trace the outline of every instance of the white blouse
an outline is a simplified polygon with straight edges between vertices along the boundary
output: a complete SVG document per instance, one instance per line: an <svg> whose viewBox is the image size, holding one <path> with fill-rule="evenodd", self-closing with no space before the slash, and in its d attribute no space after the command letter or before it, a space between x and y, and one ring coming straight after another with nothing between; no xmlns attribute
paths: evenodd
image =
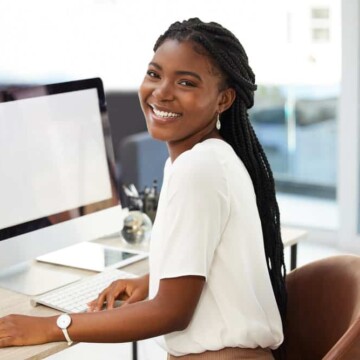
<svg viewBox="0 0 360 360"><path fill-rule="evenodd" d="M283 342L282 324L266 265L262 231L252 181L246 169L229 144L219 139L208 139L180 155L172 165L168 158L165 167L163 185L151 238L150 263L150 299L155 297L161 279L192 275L204 276L206 280L200 299L190 324L185 330L171 333L157 338L158 343L169 353L176 356L230 347L254 348L259 347L275 349Z"/></svg>

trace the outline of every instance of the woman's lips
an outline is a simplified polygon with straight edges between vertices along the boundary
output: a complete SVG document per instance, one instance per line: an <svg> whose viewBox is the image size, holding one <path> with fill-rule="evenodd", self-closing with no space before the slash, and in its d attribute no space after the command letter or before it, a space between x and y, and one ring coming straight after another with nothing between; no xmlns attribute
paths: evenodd
<svg viewBox="0 0 360 360"><path fill-rule="evenodd" d="M151 109L152 114L155 119L160 121L163 122L170 122L175 120L179 118L183 114L175 112L174 112L167 110L161 110L157 108L153 105L149 105Z"/></svg>
<svg viewBox="0 0 360 360"><path fill-rule="evenodd" d="M181 113L174 112L166 109L167 110L163 110L159 108L154 105L150 104L150 106L155 114L157 116L165 118L170 118L177 117L181 116Z"/></svg>

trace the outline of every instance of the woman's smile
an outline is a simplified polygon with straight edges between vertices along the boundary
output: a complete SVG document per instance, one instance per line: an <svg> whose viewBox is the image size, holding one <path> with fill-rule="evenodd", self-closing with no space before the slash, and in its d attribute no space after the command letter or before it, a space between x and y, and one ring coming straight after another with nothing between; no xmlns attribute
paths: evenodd
<svg viewBox="0 0 360 360"><path fill-rule="evenodd" d="M157 106L153 104L149 104L150 112L151 110L153 120L162 123L167 123L172 122L179 119L182 115L182 113L172 111L172 110L162 107Z"/></svg>

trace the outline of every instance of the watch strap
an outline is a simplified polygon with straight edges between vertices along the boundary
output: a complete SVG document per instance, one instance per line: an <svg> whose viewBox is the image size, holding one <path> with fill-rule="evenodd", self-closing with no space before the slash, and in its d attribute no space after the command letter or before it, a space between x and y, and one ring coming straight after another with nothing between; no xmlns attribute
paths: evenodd
<svg viewBox="0 0 360 360"><path fill-rule="evenodd" d="M67 329L61 329L64 335L67 342L68 346L72 345L73 342L70 337L68 333Z"/></svg>

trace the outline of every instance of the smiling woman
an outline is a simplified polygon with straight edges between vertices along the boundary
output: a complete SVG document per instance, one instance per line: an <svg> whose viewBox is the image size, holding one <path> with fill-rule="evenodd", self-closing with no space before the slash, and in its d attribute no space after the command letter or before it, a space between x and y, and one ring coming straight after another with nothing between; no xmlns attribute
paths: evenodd
<svg viewBox="0 0 360 360"><path fill-rule="evenodd" d="M166 142L170 156L165 165L163 186L151 237L150 273L142 278L115 281L89 304L89 312L85 314L72 314L67 340L79 342L122 342L154 337L169 354L169 359L244 359L273 359L272 350L278 349L283 340L282 320L286 310L285 272L279 213L276 200L272 173L263 150L248 120L247 111L253 104L255 78L242 45L232 33L216 23L205 23L196 18L173 24L157 41L152 58L139 92L139 96L149 132L153 137ZM0 319L0 346L23 345L64 340L63 331L57 327L55 318L38 318L13 315ZM114 299L125 299L125 306L113 309ZM105 301L108 310L101 311ZM275 355L281 357L281 351Z"/></svg>
<svg viewBox="0 0 360 360"><path fill-rule="evenodd" d="M178 155L191 148L200 141L210 137L221 138L215 126L217 116L229 108L235 97L235 91L229 87L221 91L222 80L218 71L214 72L214 66L209 57L197 51L195 43L190 41L182 42L176 40L168 39L160 46L149 65L147 73L139 91L141 104L146 120L149 133L155 138L168 142L171 159L174 161Z"/></svg>

